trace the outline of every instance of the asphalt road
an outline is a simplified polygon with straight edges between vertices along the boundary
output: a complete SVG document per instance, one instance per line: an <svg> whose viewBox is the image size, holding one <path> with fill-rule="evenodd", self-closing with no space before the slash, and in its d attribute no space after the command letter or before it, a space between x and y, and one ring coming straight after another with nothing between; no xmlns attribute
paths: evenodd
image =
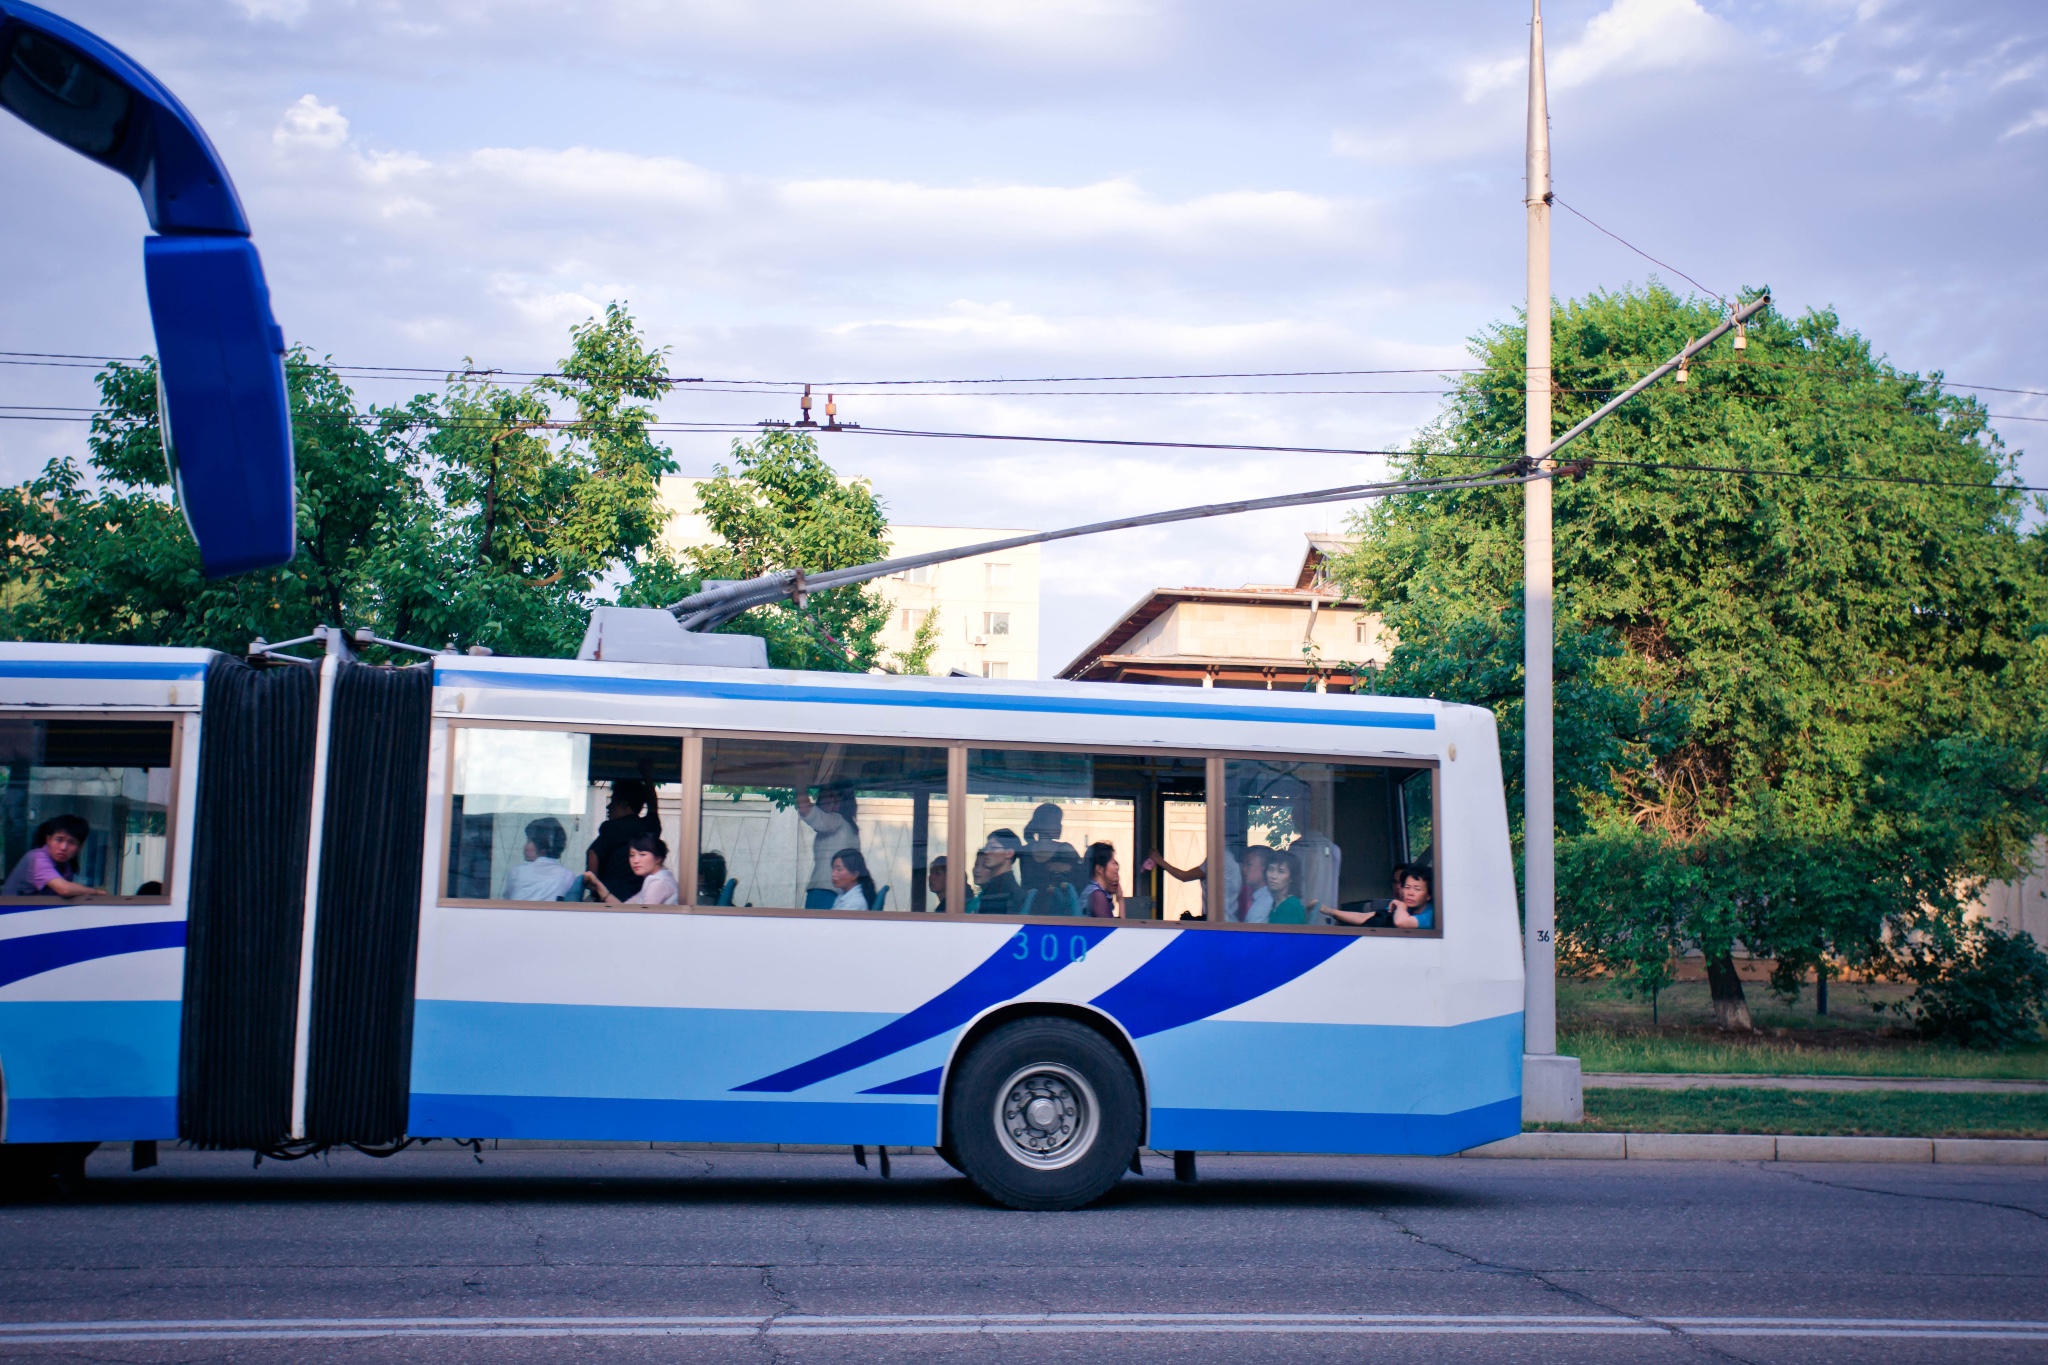
<svg viewBox="0 0 2048 1365"><path fill-rule="evenodd" d="M1208 1158L1198 1185L1177 1186L1157 1157L1100 1207L1075 1214L1018 1214L989 1207L934 1157L900 1159L887 1183L841 1156L655 1152L428 1152L377 1162L356 1155L251 1169L250 1156L166 1152L158 1170L131 1176L122 1153L96 1154L82 1198L0 1206L0 1357L200 1361L1095 1361L2041 1361L2048 1360L2048 1168L1315 1158Z"/></svg>

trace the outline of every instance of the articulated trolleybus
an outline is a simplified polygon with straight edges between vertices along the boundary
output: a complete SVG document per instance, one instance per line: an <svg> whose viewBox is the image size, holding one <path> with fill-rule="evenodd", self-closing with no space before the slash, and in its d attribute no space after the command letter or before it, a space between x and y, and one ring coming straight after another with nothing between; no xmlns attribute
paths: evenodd
<svg viewBox="0 0 2048 1365"><path fill-rule="evenodd" d="M147 1165L161 1140L289 1155L345 1143L375 1151L426 1138L932 1146L991 1198L1017 1208L1075 1208L1105 1195L1148 1147L1191 1165L1197 1151L1451 1154L1520 1130L1522 957L1495 728L1484 709L1389 697L797 672L636 661L628 644L569 660L443 655L413 667L366 666L333 647L323 660L240 659L201 650L14 644L0 646L6 895L0 898L0 1150L16 1171L77 1172L94 1143L123 1142Z"/></svg>

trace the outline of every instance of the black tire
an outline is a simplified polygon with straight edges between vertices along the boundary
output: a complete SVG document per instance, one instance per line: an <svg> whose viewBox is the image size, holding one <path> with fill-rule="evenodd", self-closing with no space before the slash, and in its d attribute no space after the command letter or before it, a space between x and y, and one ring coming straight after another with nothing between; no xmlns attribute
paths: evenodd
<svg viewBox="0 0 2048 1365"><path fill-rule="evenodd" d="M1118 1049L1093 1029L1064 1018L1034 1018L1003 1024L979 1042L959 1067L947 1093L946 1135L961 1170L988 1197L1015 1210L1075 1210L1099 1199L1121 1180L1137 1147L1141 1123L1139 1090L1131 1069Z"/></svg>

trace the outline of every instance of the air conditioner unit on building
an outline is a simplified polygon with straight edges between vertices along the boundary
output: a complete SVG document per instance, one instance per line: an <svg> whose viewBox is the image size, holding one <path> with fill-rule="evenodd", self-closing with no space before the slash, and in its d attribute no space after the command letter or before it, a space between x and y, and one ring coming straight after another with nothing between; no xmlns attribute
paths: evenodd
<svg viewBox="0 0 2048 1365"><path fill-rule="evenodd" d="M986 637L982 635L977 635L972 638L972 645L979 647L984 646L988 643Z"/></svg>

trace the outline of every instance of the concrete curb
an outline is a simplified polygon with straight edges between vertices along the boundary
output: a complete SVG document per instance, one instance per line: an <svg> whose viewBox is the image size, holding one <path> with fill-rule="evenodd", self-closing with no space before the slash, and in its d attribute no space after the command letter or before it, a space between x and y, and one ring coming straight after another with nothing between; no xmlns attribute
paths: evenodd
<svg viewBox="0 0 2048 1365"><path fill-rule="evenodd" d="M2048 1165L2048 1140L1709 1134L1530 1132L1465 1151L1458 1155L1479 1158L1680 1160L1811 1162L1862 1162L1944 1164Z"/></svg>

